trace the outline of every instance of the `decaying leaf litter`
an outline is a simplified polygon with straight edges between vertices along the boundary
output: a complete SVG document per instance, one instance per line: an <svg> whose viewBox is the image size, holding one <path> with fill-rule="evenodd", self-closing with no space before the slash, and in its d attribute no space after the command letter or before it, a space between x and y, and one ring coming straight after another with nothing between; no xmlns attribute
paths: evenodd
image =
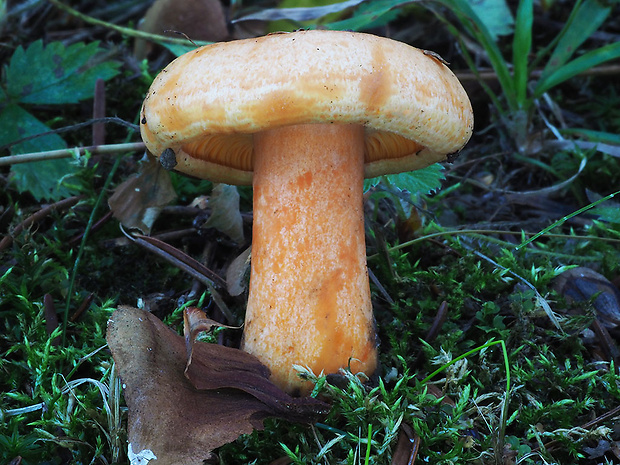
<svg viewBox="0 0 620 465"><path fill-rule="evenodd" d="M614 412L617 405L614 336L617 295L613 283L617 273L617 227L613 195L618 185L616 92L605 73L613 73L613 61L587 68L588 77L573 79L530 102L527 90L521 95L518 80L555 71L535 56L572 19L577 26L590 17L589 35L600 27L608 36L589 38L579 56L607 47L592 58L615 52L610 38L618 33L617 19L596 2L580 2L578 11L568 18L552 8L535 17L534 28L549 27L522 57L532 58L531 70L506 48L507 62L515 64L512 85L487 36L477 37L486 50L498 81L489 80L486 94L477 86L468 89L475 106L478 132L462 156L442 172L448 177L434 197L407 194L421 189L410 179L388 179L368 183L365 203L368 252L383 369L379 384L365 384L346 374L320 381L323 399L333 404L330 415L310 429L269 421L266 429L218 451L219 459L228 463L269 462L285 455L290 462L365 463L397 463L434 462L604 463L615 458ZM105 215L105 196L81 241L98 194L134 175L141 154L123 158L108 186L107 175L115 167L108 156L79 157L69 165L78 167L75 177L47 176L48 194L58 184L86 197L65 216L53 216L26 227L14 238L2 270L2 312L12 330L3 339L4 367L20 367L19 359L47 368L34 373L13 368L3 396L9 421L2 434L9 454L6 461L22 456L25 463L70 456L109 461L118 439L105 433L114 431L89 406L100 405L89 390L71 390L78 407L70 404L64 382L91 377L113 386L107 352L76 352L76 342L56 349L26 350L25 339L39 341L43 349L48 338L37 302L52 302L66 322L87 302L86 317L68 325L67 341L103 342L102 326L114 306L142 301L146 307L178 328L181 319L178 307L188 300L200 303L213 318L236 326L242 319L244 295L234 300L223 287L196 284L178 267L127 245L114 220ZM165 251L181 264L193 259L223 278L230 262L246 249L224 232L193 223L206 186L171 177L178 199L175 205L157 205L160 215L150 234L169 243ZM436 51L458 71L466 70L466 59L477 58L483 65L485 56L458 37L438 33L438 24L420 25L421 10L405 11L397 4L387 9L369 2L351 11L332 7L329 21L343 29L366 27L381 35L403 35L422 48ZM112 90L108 79L106 104L130 124L155 71L170 60L155 50L150 73L123 54L109 56L135 74L107 78L124 84ZM89 119L85 103L78 116L69 102L33 102L8 91L1 114L20 117L23 108L52 129ZM3 224L14 228L40 209L23 176L21 188L9 183L3 194ZM60 11L33 9L19 12L25 20L51 14L44 45L61 38L69 48L74 42L65 38L84 18L60 25ZM475 351L493 339L506 341L512 387L507 410L501 407L507 388L504 361L495 346ZM528 2L520 2L515 12L519 33L513 36L518 50L527 50L522 27L528 24ZM241 189L239 212L246 238L250 238L251 208L249 192ZM432 11L446 22L447 30L462 28L457 16L470 14L465 5L455 1L457 21L439 8ZM100 39L103 50L118 42L103 35L108 29L88 25L83 40ZM137 141L137 134L109 125L107 142ZM115 9L97 11L77 8L93 17L127 25ZM92 145L86 132L61 133L67 146ZM229 346L237 346L241 331L217 329L215 338ZM233 32L257 27L241 9L235 17ZM516 246L556 221L563 222L534 242L517 250ZM580 265L588 271L563 276L568 285L554 280L569 265ZM437 385L419 382L442 365L446 369L436 376ZM49 120L49 109L39 105L58 105L61 115L57 121ZM564 34L558 44L574 47L575 34ZM554 51L555 61L575 66L566 55ZM77 268L69 251L83 250ZM512 38L509 27L490 36ZM570 214L589 204L597 205L575 216ZM526 103L527 112L514 111L518 102ZM317 21L310 7L303 19ZM42 435L49 441L42 446L33 441ZM413 26L430 32L421 39ZM11 168L12 181L17 183L19 171ZM424 396L423 385L438 396ZM54 379L53 372L65 374L65 380ZM34 152L49 148L41 146L21 151ZM252 35L266 33L264 23ZM561 328L555 328L545 304ZM39 427L27 426L39 418ZM41 36L31 32L33 43ZM240 269L237 282L245 280Z"/></svg>

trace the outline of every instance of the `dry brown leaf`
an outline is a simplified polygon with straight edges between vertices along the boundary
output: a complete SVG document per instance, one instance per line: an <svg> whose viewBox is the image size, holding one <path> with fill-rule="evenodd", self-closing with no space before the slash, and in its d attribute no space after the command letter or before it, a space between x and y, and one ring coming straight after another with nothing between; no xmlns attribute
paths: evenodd
<svg viewBox="0 0 620 465"><path fill-rule="evenodd" d="M397 443L393 453L391 465L412 465L415 463L420 444L420 438L407 423L402 423L398 437Z"/></svg>
<svg viewBox="0 0 620 465"><path fill-rule="evenodd" d="M587 267L576 267L563 272L555 278L553 286L556 291L562 295L570 302L574 301L579 302L587 301L594 298L592 302L597 316L607 329L613 329L620 325L620 291L604 276Z"/></svg>
<svg viewBox="0 0 620 465"><path fill-rule="evenodd" d="M227 235L234 241L241 244L244 240L243 222L239 207L240 197L236 186L218 183L214 186L209 201L209 205L212 213L202 227L207 228L213 228Z"/></svg>
<svg viewBox="0 0 620 465"><path fill-rule="evenodd" d="M158 34L164 34L164 31L173 31L185 34L189 38L196 41L200 40L217 42L225 40L229 35L224 10L219 0L156 0L147 12L143 21L139 26L142 31ZM140 60L146 57L152 48L152 44L142 39L137 39L134 46L134 55Z"/></svg>
<svg viewBox="0 0 620 465"><path fill-rule="evenodd" d="M268 370L254 357L237 349L199 342L194 343L193 360L188 371L189 379L184 376L186 357L185 340L148 312L130 307L119 307L109 320L107 339L123 383L125 398L129 409L128 432L131 450L135 457L149 457L151 453L158 458L151 462L156 465L180 464L187 465L199 464L213 456L212 450L256 429L263 429L262 420L269 416L279 416L287 419L308 422L327 412L327 405L315 399L293 399L282 392L267 380Z"/></svg>
<svg viewBox="0 0 620 465"><path fill-rule="evenodd" d="M236 327L225 325L214 320L207 318L206 313L196 307L188 307L183 311L184 327L184 334L187 358L186 371L191 362L193 351L193 346L196 339L200 332L209 332L214 327L222 327L232 329L239 329L242 327Z"/></svg>
<svg viewBox="0 0 620 465"><path fill-rule="evenodd" d="M271 464L268 465L289 465L294 462L287 456L283 456L269 463Z"/></svg>
<svg viewBox="0 0 620 465"><path fill-rule="evenodd" d="M226 272L226 278L227 290L231 296L237 296L243 293L247 287L250 268L251 247L249 247L231 262Z"/></svg>
<svg viewBox="0 0 620 465"><path fill-rule="evenodd" d="M116 188L108 203L113 214L126 228L139 230L143 234L149 234L155 220L163 207L177 197L171 182L169 173L163 169L154 157L147 157L141 164L139 173L131 176Z"/></svg>

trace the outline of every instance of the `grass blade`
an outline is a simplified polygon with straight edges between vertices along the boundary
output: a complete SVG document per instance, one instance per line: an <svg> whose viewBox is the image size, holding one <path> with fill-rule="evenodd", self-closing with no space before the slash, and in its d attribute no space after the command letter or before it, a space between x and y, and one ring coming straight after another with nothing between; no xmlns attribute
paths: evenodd
<svg viewBox="0 0 620 465"><path fill-rule="evenodd" d="M602 24L607 18L611 11L611 7L597 0L585 0L577 9L560 33L560 38L548 62L543 71L543 78L551 74L566 63L574 53Z"/></svg>
<svg viewBox="0 0 620 465"><path fill-rule="evenodd" d="M620 42L616 42L587 53L557 69L549 75L540 79L536 87L534 95L536 98L540 96L550 89L571 78L605 62L615 59L620 58Z"/></svg>
<svg viewBox="0 0 620 465"><path fill-rule="evenodd" d="M562 224L569 219L582 213L596 206L601 203L614 197L615 195L620 194L620 191L617 191L583 207L568 215L553 223L539 232L515 247L516 251L524 247L557 226Z"/></svg>
<svg viewBox="0 0 620 465"><path fill-rule="evenodd" d="M507 100L508 104L510 110L515 111L518 109L513 80L507 64L497 44L485 24L479 17L466 0L441 0L438 2L451 10L458 18L467 31L478 41L486 52L492 67L496 74L504 95Z"/></svg>
<svg viewBox="0 0 620 465"><path fill-rule="evenodd" d="M517 12L513 42L513 58L514 74L513 79L517 105L522 108L525 107L525 101L527 97L527 86L529 73L528 68L528 62L532 44L533 8L533 0L520 0Z"/></svg>
<svg viewBox="0 0 620 465"><path fill-rule="evenodd" d="M251 20L266 21L287 20L295 22L301 22L319 19L330 14L340 12L348 8L356 6L365 0L348 0L346 1L327 5L306 7L286 8L275 8L263 9L236 19L231 21L234 23Z"/></svg>

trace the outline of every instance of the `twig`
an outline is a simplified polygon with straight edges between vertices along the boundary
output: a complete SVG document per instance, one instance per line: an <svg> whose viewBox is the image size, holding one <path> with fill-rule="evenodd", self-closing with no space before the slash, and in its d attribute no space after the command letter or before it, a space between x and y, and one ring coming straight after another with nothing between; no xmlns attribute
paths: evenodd
<svg viewBox="0 0 620 465"><path fill-rule="evenodd" d="M455 74L461 82L469 82L481 80L486 82L490 81L494 81L498 79L497 74L493 71L483 71L476 73L465 71L455 71ZM600 66L591 68L579 74L579 76L599 76L616 75L620 74L620 65L612 64L613 65ZM544 70L535 70L530 73L530 78L537 78L541 76Z"/></svg>
<svg viewBox="0 0 620 465"><path fill-rule="evenodd" d="M78 147L48 151L22 154L3 157L0 157L0 166L4 166L22 163L26 163L65 158L69 158L73 156L82 155L87 151L93 154L112 154L144 150L146 145L142 142L132 142L134 143L113 144L98 146Z"/></svg>
<svg viewBox="0 0 620 465"><path fill-rule="evenodd" d="M428 240L437 237L457 235L469 235L478 236L482 239L486 240L490 239L486 235L502 234L520 236L531 236L537 233L522 231L496 230L482 229L455 229L430 233L388 248L388 252L396 251L410 246L416 243ZM548 233L545 237L562 238L573 240L599 240L605 242L620 243L620 239L614 238L593 236L593 235L580 236L576 235ZM379 257L379 253L367 256L367 260L372 260ZM530 251L536 253L542 252L534 249ZM510 245L514 247L515 244Z"/></svg>
<svg viewBox="0 0 620 465"><path fill-rule="evenodd" d="M620 412L620 406L616 406L611 410L599 416L580 426L579 428L585 429L589 429L619 414ZM539 444L533 447L532 451L535 452L543 448L548 451L552 450L557 446L561 445L561 441L554 439L545 444Z"/></svg>
<svg viewBox="0 0 620 465"><path fill-rule="evenodd" d="M72 315L70 318L70 322L74 322L78 320L81 316L84 311L89 307L92 302L94 298L94 293L90 293L82 302L82 303L78 308Z"/></svg>
<svg viewBox="0 0 620 465"><path fill-rule="evenodd" d="M91 230L94 231L98 230L101 226L109 221L113 217L113 212L110 210L98 220L93 224ZM82 232L70 239L68 243L71 247L75 245L83 239L84 232Z"/></svg>
<svg viewBox="0 0 620 465"><path fill-rule="evenodd" d="M100 78L96 80L93 104L93 120L96 120L105 118L106 108L106 104L105 81ZM92 125L92 146L100 146L105 144L105 137L106 133L104 123L98 122Z"/></svg>
<svg viewBox="0 0 620 465"><path fill-rule="evenodd" d="M66 126L35 134L12 141L10 143L0 146L0 151L7 149L12 146L21 143L38 138L53 134L59 134L79 129L100 123L114 123L128 128L136 132L139 132L139 126L124 120L118 117L106 117L102 118L96 118L84 122Z"/></svg>
<svg viewBox="0 0 620 465"><path fill-rule="evenodd" d="M54 303L53 298L50 293L46 293L43 300L44 304L44 309L45 321L46 329L48 336L51 336L55 330L59 327L58 317ZM60 342L60 337L55 337L52 341L52 345L57 346Z"/></svg>
<svg viewBox="0 0 620 465"><path fill-rule="evenodd" d="M58 0L49 0L53 5L75 17L80 19L89 24L100 26L113 30L125 36L140 38L157 42L161 42L180 45L188 45L191 43L185 39L174 38L145 32L130 28L119 26L115 24L100 20L84 14L72 8ZM209 44L210 42L199 41L198 44L201 45Z"/></svg>
<svg viewBox="0 0 620 465"><path fill-rule="evenodd" d="M204 284L214 284L225 289L227 284L224 279L214 272L196 260L184 253L164 242L154 238L135 233L128 233L121 226L121 229L127 238L139 245L165 259Z"/></svg>
<svg viewBox="0 0 620 465"><path fill-rule="evenodd" d="M69 279L69 285L66 294L66 304L64 309L64 313L62 331L62 346L64 347L66 342L67 330L69 318L69 311L71 304L73 289L83 254L86 249L86 243L93 225L95 217L104 197L106 192L109 187L122 159L122 156L118 156L108 174L108 175L92 209L89 219L80 243Z"/></svg>
<svg viewBox="0 0 620 465"><path fill-rule="evenodd" d="M6 248L13 242L13 238L19 234L25 229L29 227L36 222L41 220L56 210L62 210L70 208L79 202L84 196L74 196L49 205L43 208L27 218L13 229L12 233L5 236L0 242L0 252Z"/></svg>

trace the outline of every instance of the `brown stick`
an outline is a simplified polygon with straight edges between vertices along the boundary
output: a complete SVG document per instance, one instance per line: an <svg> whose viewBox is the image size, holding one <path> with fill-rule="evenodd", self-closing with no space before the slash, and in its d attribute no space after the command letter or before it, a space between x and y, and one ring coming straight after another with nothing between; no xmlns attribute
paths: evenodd
<svg viewBox="0 0 620 465"><path fill-rule="evenodd" d="M106 104L105 81L100 78L96 80L93 104L93 119L97 120L105 117L106 109ZM92 125L92 146L100 146L105 144L105 139L106 133L104 124L99 122Z"/></svg>
<svg viewBox="0 0 620 465"><path fill-rule="evenodd" d="M79 147L41 152L38 152L0 157L0 166L6 166L21 163L26 163L54 159L69 158L77 154L82 155L87 151L93 154L111 154L135 151L144 150L145 146L143 142L133 142L135 143L113 144L99 146Z"/></svg>
<svg viewBox="0 0 620 465"><path fill-rule="evenodd" d="M6 235L0 242L0 252L9 246L13 241L14 237L20 234L24 229L29 227L36 222L41 220L50 214L57 210L64 210L72 207L80 201L84 196L74 196L49 205L43 208L27 218L13 229L12 233Z"/></svg>
<svg viewBox="0 0 620 465"><path fill-rule="evenodd" d="M485 81L493 81L497 80L497 75L494 71L488 70L490 71L480 71L477 75L470 71L455 71L455 74L461 82L468 82L480 80ZM578 75L580 76L603 76L620 74L620 65L615 64L613 65L608 65L591 68ZM542 74L543 70L538 69L531 72L530 75L531 78L539 78Z"/></svg>

